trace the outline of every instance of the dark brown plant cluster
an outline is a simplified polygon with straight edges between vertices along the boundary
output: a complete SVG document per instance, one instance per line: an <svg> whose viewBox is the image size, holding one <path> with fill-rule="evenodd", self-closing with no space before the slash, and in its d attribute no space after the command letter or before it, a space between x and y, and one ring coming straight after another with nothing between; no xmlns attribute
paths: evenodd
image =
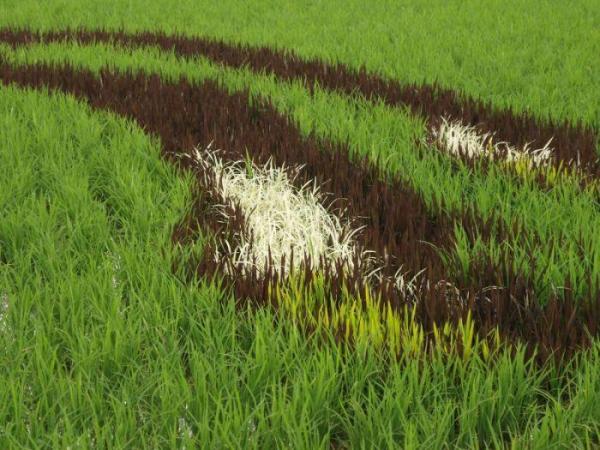
<svg viewBox="0 0 600 450"><path fill-rule="evenodd" d="M599 333L598 324L600 297L582 299L553 297L543 307L531 286L531 281L514 271L509 254L498 267L485 258L465 273L449 272L435 245L443 253L453 256L454 226L462 227L470 237L485 236L503 240L514 230L509 227L482 221L468 212L451 216L440 210L429 212L420 196L398 178L384 180L376 166L365 161L352 162L347 146L318 139L313 135L304 138L299 129L267 102L251 101L247 92L230 94L214 82L208 81L196 86L182 78L178 82L166 83L155 75L110 72L106 68L98 75L71 67L40 64L16 67L0 60L0 79L3 83L38 89L46 88L71 94L97 109L108 110L135 121L143 129L161 140L163 156L183 169L199 170L185 155L196 147L201 149L209 145L223 150L222 158L232 161L242 160L248 152L257 164L265 164L271 157L276 165L305 166L294 182L298 187L313 179L329 193L324 202L341 198L348 217L359 217L366 229L357 237L362 248L373 250L386 260L385 270L389 275L402 266L411 275L425 268L417 302L384 281L378 288L384 303L399 309L407 305L415 309L417 319L429 330L436 324L465 317L468 311L472 313L480 333L484 335L497 325L505 339L537 345L541 359L553 353L564 356L590 344L590 336ZM173 241L184 243L192 239L199 226L217 235L243 229L244 218L234 206L231 212L233 219L228 223L218 222L212 207L220 199L213 197L211 186L203 185L198 172L198 190L191 214L182 220L173 233ZM241 271L226 278L241 301L266 302L269 284L278 281L276 260L266 276L256 273L243 277ZM325 268L328 289L335 295L346 285L360 287L362 282L358 272L342 276L336 267ZM212 276L224 273L222 265L211 257L210 245L202 260L191 262L187 270L196 276ZM307 283L315 276L305 267ZM500 285L501 289L485 289L491 285Z"/></svg>
<svg viewBox="0 0 600 450"><path fill-rule="evenodd" d="M431 129L436 129L443 118L459 121L465 125L475 126L483 133L487 132L494 133L497 141L504 141L519 148L529 143L534 148L542 148L551 138L554 151L553 165L567 167L576 163L583 173L594 178L600 177L600 165L597 152L598 137L594 130L580 123L544 121L525 113L517 113L508 109L501 109L453 90L434 85L403 84L370 73L363 67L356 71L340 63L332 65L316 59L306 60L288 51L273 50L267 47L253 47L226 43L205 38L167 35L161 32L144 32L136 34L108 31L66 30L37 33L25 30L1 29L0 41L15 46L44 42L75 40L83 44L98 42L110 42L123 46L154 46L184 57L204 56L217 63L234 68L248 67L253 71L271 73L284 80L301 79L311 91L316 86L350 95L359 94L370 100L380 100L391 106L408 106L413 112L426 118Z"/></svg>

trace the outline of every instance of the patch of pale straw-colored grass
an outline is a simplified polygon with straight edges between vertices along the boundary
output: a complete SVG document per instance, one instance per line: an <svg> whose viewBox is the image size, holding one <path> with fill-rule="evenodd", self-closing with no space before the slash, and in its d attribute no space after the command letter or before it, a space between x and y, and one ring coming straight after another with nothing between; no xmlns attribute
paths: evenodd
<svg viewBox="0 0 600 450"><path fill-rule="evenodd" d="M298 188L292 184L302 168L276 167L271 160L259 167L250 160L225 163L219 156L217 151L209 148L203 151L196 149L190 156L201 169L205 182L212 180L217 190L216 194L227 203L220 208L225 220L230 218L225 211L234 206L241 209L247 229L235 235L235 243L224 240L220 242L224 251L215 255L216 260L228 256L235 267L242 267L244 274L255 268L259 273L265 273L270 256L279 271L282 258L285 262L282 275L300 266L307 256L311 262L313 270L318 270L322 263L334 266L341 262L341 269L350 272L354 269L355 255L359 256L358 263L363 268L365 280L380 279L381 262L373 253L360 248L356 241L356 236L362 228L353 228L351 220L344 221L321 204L324 197L315 182L309 182ZM417 276L407 282L399 269L393 280L397 288L405 292L411 292Z"/></svg>
<svg viewBox="0 0 600 450"><path fill-rule="evenodd" d="M285 271L299 267L305 256L310 258L316 269L322 260L330 262L345 261L352 269L352 256L356 254L357 246L353 237L359 230L352 230L349 223L344 224L337 216L329 212L321 203L322 195L315 183L307 183L299 189L292 184L301 168L276 167L271 160L261 167L248 160L224 163L216 151L207 150L203 152L196 150L193 157L202 168L206 177L213 177L217 182L218 195L225 200L228 206L237 206L243 214L247 230L241 235L233 252L236 264L241 264L249 269L255 267L261 273L265 271L269 256L277 264L285 257ZM292 247L295 251L291 259Z"/></svg>
<svg viewBox="0 0 600 450"><path fill-rule="evenodd" d="M493 142L494 133L480 133L474 126L468 126L456 121L450 121L443 118L440 126L432 132L433 137L444 150L453 155L464 155L469 158L486 157L496 160L500 154L502 161L509 163L525 163L530 167L537 167L547 164L550 160L553 150L550 146L551 139L540 149L531 149L527 143L521 149L504 142Z"/></svg>
<svg viewBox="0 0 600 450"><path fill-rule="evenodd" d="M4 333L4 332L8 331L7 318L9 306L9 298L7 293L3 292L0 296L0 332Z"/></svg>

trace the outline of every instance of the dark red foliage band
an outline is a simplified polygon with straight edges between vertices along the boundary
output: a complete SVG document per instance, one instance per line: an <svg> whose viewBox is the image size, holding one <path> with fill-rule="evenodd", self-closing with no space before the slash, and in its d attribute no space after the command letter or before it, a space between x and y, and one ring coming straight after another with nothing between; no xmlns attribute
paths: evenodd
<svg viewBox="0 0 600 450"><path fill-rule="evenodd" d="M165 83L156 75L118 73L102 70L98 77L89 71L41 64L17 67L0 60L0 79L3 83L39 89L47 88L71 94L97 109L108 110L137 122L142 129L160 139L164 156L184 168L187 160L180 156L197 146L201 148L213 142L214 146L225 150L224 156L232 161L242 159L250 148L255 161L262 164L272 157L276 164L305 165L304 174L295 181L300 185L310 179L316 179L336 198L347 198L349 215L365 217L366 230L361 236L361 245L382 255L386 251L393 256L391 270L401 265L413 272L425 267L425 277L432 282L415 305L417 317L429 331L433 324L462 317L469 311L473 314L479 332L483 335L497 325L506 339L537 345L542 359L552 354L567 355L590 344L590 336L597 335L600 299L551 298L543 307L537 300L526 279L510 273L510 260L500 268L486 262L467 275L464 282L450 277L436 252L425 241L451 252L454 225L460 224L470 235L491 227L468 214L451 217L442 213L428 213L422 198L399 179L384 182L374 165L353 163L345 146L318 139L314 136L303 137L298 128L266 102L250 102L248 92L230 94L214 82L206 81L200 85L193 85L183 78L175 83ZM269 279L258 277L251 278L234 277L230 280L240 299L249 298L259 302L265 301ZM203 206L206 202L200 192L192 213L174 232L174 240L183 242L199 223L204 223ZM460 306L449 300L449 293L437 288L444 279L458 286L468 301ZM382 300L398 309L407 304L407 299L391 289L383 287ZM213 273L218 269L213 261L205 260L189 268L201 275ZM482 296L480 289L491 284L507 286ZM501 238L511 230L495 229ZM343 280L332 279L334 290Z"/></svg>
<svg viewBox="0 0 600 450"><path fill-rule="evenodd" d="M370 73L363 67L358 70L353 70L342 64L331 64L315 59L306 60L288 51L273 50L267 47L252 47L227 43L206 38L167 35L161 32L146 32L131 34L122 31L86 30L64 30L39 33L26 30L5 29L0 29L0 41L15 46L44 42L53 42L73 40L83 44L98 42L111 43L127 47L155 46L183 57L203 56L214 62L233 68L247 67L254 71L273 74L283 80L301 79L311 91L316 86L350 95L359 94L370 100L380 100L391 106L407 106L416 114L424 116L432 128L440 123L442 117L460 121L464 124L476 126L483 132L496 133L496 140L504 141L519 147L529 143L536 148L541 147L551 139L554 150L554 163L566 165L576 161L585 173L595 178L600 177L600 164L597 151L598 137L594 130L579 123L543 121L524 113L516 113L510 110L495 108L491 105L452 90L435 85L402 84Z"/></svg>

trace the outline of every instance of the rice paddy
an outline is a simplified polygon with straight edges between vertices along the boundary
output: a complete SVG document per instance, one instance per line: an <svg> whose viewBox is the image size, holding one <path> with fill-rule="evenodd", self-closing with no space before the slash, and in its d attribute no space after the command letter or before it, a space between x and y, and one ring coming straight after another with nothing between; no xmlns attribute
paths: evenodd
<svg viewBox="0 0 600 450"><path fill-rule="evenodd" d="M592 2L579 2L550 24L551 4L499 6L420 3L375 5L286 3L286 10L269 2L204 4L185 2L168 14L162 1L134 2L106 2L101 10L92 2L0 5L0 277L0 444L1 448L592 448L600 446L600 252L598 196L600 119L597 14Z"/></svg>

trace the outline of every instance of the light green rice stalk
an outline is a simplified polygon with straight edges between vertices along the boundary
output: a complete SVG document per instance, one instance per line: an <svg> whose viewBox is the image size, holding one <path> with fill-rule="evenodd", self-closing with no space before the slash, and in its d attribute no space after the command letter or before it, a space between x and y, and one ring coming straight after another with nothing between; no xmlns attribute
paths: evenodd
<svg viewBox="0 0 600 450"><path fill-rule="evenodd" d="M432 135L439 145L449 153L453 155L463 154L470 158L487 157L493 160L502 155L502 162L513 163L526 162L529 168L542 166L548 163L552 155L553 149L549 146L552 138L540 149L531 149L527 143L521 148L517 148L506 142L493 142L494 133L480 133L474 126L467 126L457 121L452 122L442 117L442 122L438 129L433 130Z"/></svg>

